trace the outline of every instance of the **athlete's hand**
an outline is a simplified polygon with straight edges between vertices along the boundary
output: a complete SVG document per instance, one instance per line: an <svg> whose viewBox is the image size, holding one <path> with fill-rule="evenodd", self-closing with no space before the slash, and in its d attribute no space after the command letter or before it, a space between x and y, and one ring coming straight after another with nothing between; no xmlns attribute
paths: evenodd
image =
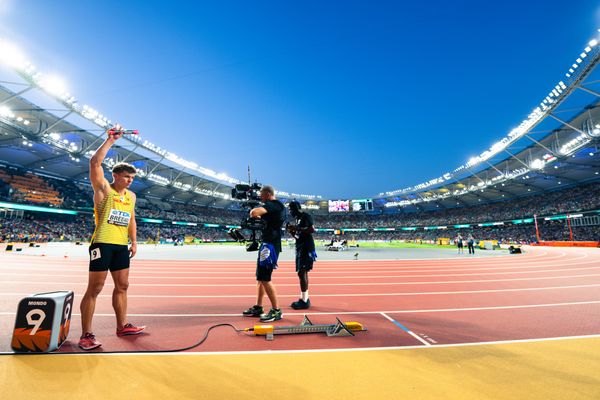
<svg viewBox="0 0 600 400"><path fill-rule="evenodd" d="M123 136L123 132L122 131L123 127L119 124L117 124L107 131L108 136L113 142L117 140Z"/></svg>
<svg viewBox="0 0 600 400"><path fill-rule="evenodd" d="M137 244L136 242L132 242L130 248L129 247L130 258L132 258L136 255L137 251Z"/></svg>

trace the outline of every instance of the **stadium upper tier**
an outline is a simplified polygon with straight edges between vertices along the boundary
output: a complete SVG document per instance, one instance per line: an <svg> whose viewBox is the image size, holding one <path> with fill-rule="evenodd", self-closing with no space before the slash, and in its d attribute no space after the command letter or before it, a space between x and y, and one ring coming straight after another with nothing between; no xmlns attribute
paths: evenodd
<svg viewBox="0 0 600 400"><path fill-rule="evenodd" d="M333 230L355 229L374 230L385 228L403 229L447 226L452 227L469 224L479 228L495 222L505 222L509 224L519 224L526 220L531 224L534 214L542 218L570 214L576 219L583 216L582 214L597 216L600 209L600 181L552 192L528 196L506 202L480 204L470 207L463 207L414 212L405 210L401 213L381 213L373 214L361 213L315 214L314 220L318 228ZM89 185L75 183L71 181L43 176L15 167L5 167L0 164L0 213L4 211L29 209L28 204L46 209L30 209L28 215L35 216L60 212L68 214L92 215L92 191ZM151 222L163 226L180 224L181 225L217 227L225 228L238 225L247 212L206 207L197 203L185 204L148 197L142 193L138 197L136 217L142 222ZM45 196L38 196L40 190L44 190Z"/></svg>
<svg viewBox="0 0 600 400"><path fill-rule="evenodd" d="M536 193L554 191L564 187L571 187L599 179L598 142L600 138L600 89L593 73L600 58L600 45L593 39L576 58L574 63L540 103L515 129L484 152L456 169L428 182L374 196L375 210L394 213L399 207L405 210L435 210L477 205L515 199ZM41 74L14 49L5 42L0 41L0 60L10 67L4 71L13 78L3 79L0 88L0 161L38 173L83 183L88 179L88 160L104 138L104 131L112 122L93 108L80 103L60 86L59 82ZM141 139L138 135L129 135L109 153L105 163L107 167L123 160L136 166L140 172L131 189L145 198L182 204L199 204L205 206L237 209L239 203L230 199L232 185L240 181L182 159L173 153ZM315 196L280 192L279 197L284 200L298 198L315 213L327 213L328 202Z"/></svg>

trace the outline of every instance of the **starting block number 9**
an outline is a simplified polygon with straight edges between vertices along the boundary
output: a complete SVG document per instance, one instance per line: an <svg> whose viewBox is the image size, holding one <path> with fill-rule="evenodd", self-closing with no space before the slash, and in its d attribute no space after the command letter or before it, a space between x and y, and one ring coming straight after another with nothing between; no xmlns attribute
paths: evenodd
<svg viewBox="0 0 600 400"><path fill-rule="evenodd" d="M46 317L46 313L43 310L39 309L31 309L26 315L26 319L28 324L34 326L34 327L29 334L30 335L32 336L36 334L38 330L41 326ZM37 314L38 318L37 319L33 319Z"/></svg>
<svg viewBox="0 0 600 400"><path fill-rule="evenodd" d="M69 318L72 304L70 302L68 303L67 303L65 307L64 312L63 318L66 320L70 319Z"/></svg>

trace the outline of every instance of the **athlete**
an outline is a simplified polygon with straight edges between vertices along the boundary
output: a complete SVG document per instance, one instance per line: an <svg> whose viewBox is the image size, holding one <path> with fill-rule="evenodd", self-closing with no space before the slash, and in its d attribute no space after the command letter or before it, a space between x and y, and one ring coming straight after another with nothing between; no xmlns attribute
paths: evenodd
<svg viewBox="0 0 600 400"><path fill-rule="evenodd" d="M102 163L111 147L123 134L121 126L117 125L108 132L108 137L95 153L90 160L90 179L94 192L94 200L95 228L89 249L90 260L87 290L81 302L82 335L79 342L79 347L84 350L91 350L101 346L92 331L92 320L98 295L101 293L109 271L114 282L114 288L112 296L112 303L116 316L116 336L134 335L140 334L146 326L135 326L127 321L127 291L129 283L129 274L130 258L134 257L137 251L136 223L134 209L137 196L128 189L137 172L134 166L126 163L115 164L112 169L113 180L110 184L104 175Z"/></svg>

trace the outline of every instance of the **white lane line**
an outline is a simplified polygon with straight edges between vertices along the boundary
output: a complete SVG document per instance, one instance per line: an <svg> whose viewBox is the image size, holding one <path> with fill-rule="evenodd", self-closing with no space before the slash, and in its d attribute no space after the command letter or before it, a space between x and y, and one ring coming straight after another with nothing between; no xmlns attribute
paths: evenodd
<svg viewBox="0 0 600 400"><path fill-rule="evenodd" d="M422 343L426 346L431 346L431 344L417 335L409 329L397 321L390 317L386 314L384 313L380 313L380 314L400 328L416 339Z"/></svg>
<svg viewBox="0 0 600 400"><path fill-rule="evenodd" d="M429 269L429 267L410 266L411 269L393 268L383 269L379 266L374 267L367 266L371 272L382 273L403 273L418 272L423 273L430 272L469 271L488 271L486 272L509 270L528 270L552 267L577 266L591 264L597 265L600 261L600 257L599 260L591 260L584 262L573 259L569 259L570 262L565 262L553 264L544 263L539 265L531 265L526 263L522 263L518 266L468 267L457 265L440 269L441 266L431 266L439 269ZM179 269L164 267L159 270L141 268L133 266L131 269L132 274L136 274L150 273L160 275L175 275L179 274L200 275L213 275L217 273L225 275L234 275L239 274L244 275L248 272L252 272L252 268L247 268L237 271L197 267L188 269ZM335 269L322 267L311 272L311 275L328 275L335 274L336 277L342 270L344 274L364 274L364 268L354 270L351 268L337 268ZM17 272L22 271L47 271L52 269L46 266L33 267L25 266L1 266L2 270L9 270ZM59 272L66 272L70 271L79 272L87 272L87 267L82 266L69 270L60 269ZM278 275L285 274L296 275L295 271L282 270L284 271L278 271Z"/></svg>
<svg viewBox="0 0 600 400"><path fill-rule="evenodd" d="M489 272L471 273L439 274L422 274L400 275L372 275L336 276L318 276L310 275L316 279L320 280L329 279L354 279L377 278L416 278L439 277L470 276L504 275L519 274L534 274L550 272L555 272L593 270L600 269L600 264L591 267L550 269L530 271ZM135 273L130 276L136 279L158 279L162 280L167 279L179 280L200 279L220 279L227 280L248 278L248 274L239 277L209 276L148 276ZM34 273L4 272L0 272L0 276L21 277L57 277L78 278L87 279L89 275L85 274L78 275L76 274L56 274ZM280 279L290 279L297 280L297 276L285 276ZM412 271L402 271L406 273ZM418 273L423 271L414 271Z"/></svg>
<svg viewBox="0 0 600 400"><path fill-rule="evenodd" d="M600 299L595 301L575 302L553 303L522 305L498 306L476 307L457 308L435 309L394 310L382 311L348 311L326 312L285 312L285 316L298 316L309 315L313 316L330 315L369 315L385 313L386 314L405 314L428 313L462 312L477 311L505 310L522 309L563 307L600 304ZM243 318L240 313L231 313L209 314L204 313L190 314L160 314L138 313L128 313L128 316L137 317L229 317L238 317ZM97 313L93 316L114 318L114 313ZM15 312L0 312L0 316L9 316L14 317ZM72 316L80 316L81 314L73 312Z"/></svg>
<svg viewBox="0 0 600 400"><path fill-rule="evenodd" d="M363 283L311 283L311 286L377 286L400 285L417 285L440 284L454 284L477 283L505 282L522 281L533 281L544 280L563 279L580 278L599 277L600 274L584 274L582 275L571 275L540 277L514 278L496 279L470 280L446 281L424 281L402 282L385 282ZM131 285L139 287L215 287L215 284L199 284L161 283L143 283L135 282ZM3 281L2 283L13 285L16 284L42 284L71 285L87 285L87 282L80 281L76 282L33 281ZM256 283L250 284L219 284L218 287L256 287ZM284 284L280 283L276 286L287 287L297 287L298 283L290 284ZM110 286L110 280L106 283Z"/></svg>
<svg viewBox="0 0 600 400"><path fill-rule="evenodd" d="M422 351L438 351L438 349L457 347L466 347L490 345L501 345L565 340L592 339L600 338L600 334L592 334L588 335L549 337L530 339L505 340L481 342L475 342L448 344L441 344L425 347L420 345L410 346L368 347L328 349L285 350L234 351L194 352L152 353L137 353L133 351L125 351L121 353L104 354L101 352L93 352L77 354L71 354L51 353L52 356L69 357L116 357L133 356L168 357L183 356L187 357L192 356L226 356L249 355L267 355L288 354L311 353L361 352L411 350L419 349ZM15 354L12 352L5 354Z"/></svg>
<svg viewBox="0 0 600 400"><path fill-rule="evenodd" d="M130 271L131 277L137 277L144 278L146 274L156 275L158 280L160 275L164 275L162 279L171 277L181 279L189 278L228 279L239 277L247 277L255 272L248 270L241 272L213 271L195 271L191 272L169 271L154 271L150 272L133 269ZM516 267L505 267L498 271L491 269L463 269L457 271L482 271L484 272L465 274L467 275L525 273L535 273L543 271L547 271L576 270L576 268L565 268L545 270L539 270L543 268L553 267L553 265L533 267L524 266ZM342 274L348 278L365 276L365 270L359 271L345 271L341 272L327 271L312 271L311 276L322 278L337 278ZM447 270L419 270L413 270L401 271L400 273L419 273L424 276L452 276L461 274L449 274L443 275L433 274L436 272L452 272ZM50 271L46 268L32 269L25 269L23 268L13 272L4 272L1 274L10 275L18 275L21 271L60 272L66 273L71 271L60 270L56 271ZM599 268L600 259L597 263L576 263L556 264L560 267L571 266L577 267L587 265L593 265L593 268ZM276 272L277 276L292 277L297 277L296 271L283 270ZM370 269L369 271L373 274L377 273L390 274L398 273L394 271ZM75 273L87 272L78 269ZM175 275L186 275L179 278ZM34 276L41 276L33 273ZM409 277L418 275L408 275ZM81 276L87 276L87 274Z"/></svg>
<svg viewBox="0 0 600 400"><path fill-rule="evenodd" d="M387 293L356 293L334 294L312 294L316 297L382 297L405 296L443 295L454 294L468 294L491 293L530 291L543 291L550 290L573 289L596 287L600 287L600 284L588 284L586 285L577 285L527 288L495 289L458 291L422 292L409 292ZM255 298L256 294L244 295L172 295L168 294L164 295L144 295L128 294L128 298L165 298L169 299L178 298ZM30 295L21 293L0 293L1 296ZM296 298L297 294L291 295L278 295L279 297L290 298ZM112 295L101 295L98 297L112 297ZM48 285L47 282L40 282Z"/></svg>

